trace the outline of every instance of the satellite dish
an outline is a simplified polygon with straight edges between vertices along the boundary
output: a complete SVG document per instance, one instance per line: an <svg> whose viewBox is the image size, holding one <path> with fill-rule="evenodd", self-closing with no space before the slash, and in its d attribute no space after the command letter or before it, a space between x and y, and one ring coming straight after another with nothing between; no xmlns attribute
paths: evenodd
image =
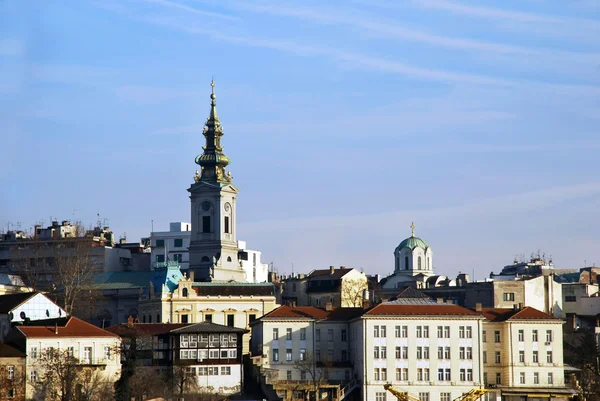
<svg viewBox="0 0 600 401"><path fill-rule="evenodd" d="M20 314L20 318L22 319L26 319L26 315L24 311L21 311Z"/></svg>

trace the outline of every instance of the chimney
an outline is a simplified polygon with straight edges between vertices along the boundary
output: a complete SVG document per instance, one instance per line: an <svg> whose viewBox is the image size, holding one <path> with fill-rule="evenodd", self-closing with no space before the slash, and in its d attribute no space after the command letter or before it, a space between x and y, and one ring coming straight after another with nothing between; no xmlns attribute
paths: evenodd
<svg viewBox="0 0 600 401"><path fill-rule="evenodd" d="M437 298L436 301L438 304L443 304L445 303L443 298Z"/></svg>
<svg viewBox="0 0 600 401"><path fill-rule="evenodd" d="M476 303L475 307L475 311L478 312L482 312L482 303Z"/></svg>
<svg viewBox="0 0 600 401"><path fill-rule="evenodd" d="M332 302L327 302L325 306L325 310L329 312L331 312L333 308Z"/></svg>
<svg viewBox="0 0 600 401"><path fill-rule="evenodd" d="M524 306L524 304L522 303L518 303L518 309L522 309Z"/></svg>
<svg viewBox="0 0 600 401"><path fill-rule="evenodd" d="M363 291L362 304L363 309L368 309L370 306L369 292L368 289L364 289Z"/></svg>
<svg viewBox="0 0 600 401"><path fill-rule="evenodd" d="M58 329L57 322L55 322L55 328L54 332L55 330L55 335L58 335Z"/></svg>
<svg viewBox="0 0 600 401"><path fill-rule="evenodd" d="M513 310L518 310L519 309L519 305L517 304L513 304Z"/></svg>
<svg viewBox="0 0 600 401"><path fill-rule="evenodd" d="M330 275L333 275L335 270L335 267L334 266L330 266Z"/></svg>

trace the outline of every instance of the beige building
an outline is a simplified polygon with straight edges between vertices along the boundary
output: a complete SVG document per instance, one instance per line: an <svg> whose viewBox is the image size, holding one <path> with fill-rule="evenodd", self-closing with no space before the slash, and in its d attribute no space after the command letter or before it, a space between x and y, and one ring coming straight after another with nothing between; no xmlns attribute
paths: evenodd
<svg viewBox="0 0 600 401"><path fill-rule="evenodd" d="M0 342L0 400L25 401L26 369L26 359L24 353L7 344Z"/></svg>
<svg viewBox="0 0 600 401"><path fill-rule="evenodd" d="M101 377L103 383L111 386L119 378L121 369L120 350L121 341L119 336L85 322L75 317L62 318L36 322L32 325L15 326L4 340L9 344L26 353L26 375L27 379L26 394L27 399L44 399L45 385L43 368L40 364L40 356L46 351L50 349L66 351L77 359L81 366L91 372L97 372Z"/></svg>
<svg viewBox="0 0 600 401"><path fill-rule="evenodd" d="M329 269L323 269L313 270L308 276L300 275L288 278L285 282L282 298L284 303L300 306L309 306L324 307L329 303L334 307L362 307L363 294L368 288L368 280L365 274L356 269L352 268L330 266Z"/></svg>
<svg viewBox="0 0 600 401"><path fill-rule="evenodd" d="M487 388L499 390L487 395L488 399L516 400L533 399L564 398L572 396L574 392L570 389L565 388L564 377L562 327L563 321L550 315L530 307L522 308L483 308L481 313L485 318L482 335L482 359L484 367L484 381Z"/></svg>
<svg viewBox="0 0 600 401"><path fill-rule="evenodd" d="M189 277L182 277L175 289L170 290L165 286L157 292L151 284L147 292L143 293L139 300L140 322L172 323L197 323L206 321L227 326L245 329L249 328L250 323L273 310L277 307L273 283L206 282L194 282L193 274ZM248 352L249 334L245 334L243 352Z"/></svg>

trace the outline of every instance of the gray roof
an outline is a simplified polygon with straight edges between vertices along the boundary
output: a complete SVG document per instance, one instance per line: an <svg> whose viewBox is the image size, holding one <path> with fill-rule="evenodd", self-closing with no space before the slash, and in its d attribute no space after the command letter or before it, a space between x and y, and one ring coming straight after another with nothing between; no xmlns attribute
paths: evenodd
<svg viewBox="0 0 600 401"><path fill-rule="evenodd" d="M19 286L25 286L25 284L20 276L12 274L4 273L0 273L0 284L2 285Z"/></svg>
<svg viewBox="0 0 600 401"><path fill-rule="evenodd" d="M239 328L221 325L213 323L207 322L200 322L202 323L192 324L181 328L175 329L170 331L170 333L180 334L189 333L245 333L247 330Z"/></svg>
<svg viewBox="0 0 600 401"><path fill-rule="evenodd" d="M135 289L146 288L153 277L154 271L146 271L144 272L108 272L99 274L94 277L94 284L92 284L93 288L99 290Z"/></svg>
<svg viewBox="0 0 600 401"><path fill-rule="evenodd" d="M25 302L29 299L38 294L38 292L28 292L26 293L20 293L1 295L0 298L0 313L6 314L10 312Z"/></svg>

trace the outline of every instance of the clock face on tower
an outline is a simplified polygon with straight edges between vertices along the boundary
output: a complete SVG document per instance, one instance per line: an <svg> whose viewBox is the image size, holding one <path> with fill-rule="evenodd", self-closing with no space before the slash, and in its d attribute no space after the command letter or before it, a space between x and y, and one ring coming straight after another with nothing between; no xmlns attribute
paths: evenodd
<svg viewBox="0 0 600 401"><path fill-rule="evenodd" d="M203 201L201 205L202 209L202 210L207 211L210 209L211 205L212 204L208 201Z"/></svg>

